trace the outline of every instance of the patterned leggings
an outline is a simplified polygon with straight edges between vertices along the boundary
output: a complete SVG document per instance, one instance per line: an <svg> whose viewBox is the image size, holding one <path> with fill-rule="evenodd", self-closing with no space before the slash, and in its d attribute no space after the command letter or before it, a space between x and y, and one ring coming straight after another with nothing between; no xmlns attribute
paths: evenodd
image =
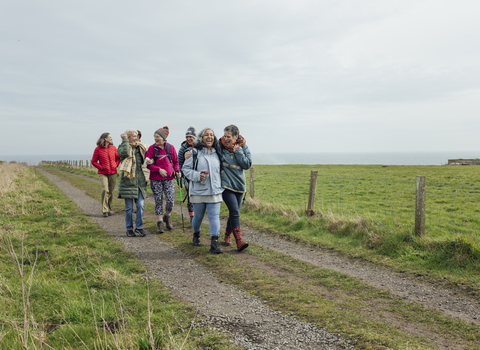
<svg viewBox="0 0 480 350"><path fill-rule="evenodd" d="M155 201L155 214L158 216L163 215L163 193L165 193L166 202L165 211L167 212L171 212L174 206L175 189L174 180L151 180L150 182Z"/></svg>

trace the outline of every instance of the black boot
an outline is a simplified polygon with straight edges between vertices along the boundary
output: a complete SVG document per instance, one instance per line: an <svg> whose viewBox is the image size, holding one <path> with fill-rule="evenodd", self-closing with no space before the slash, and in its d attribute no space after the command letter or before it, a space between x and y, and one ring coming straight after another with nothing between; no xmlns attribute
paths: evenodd
<svg viewBox="0 0 480 350"><path fill-rule="evenodd" d="M218 241L218 236L212 236L211 239L211 243L210 252L214 254L219 254L223 253L223 252L219 246Z"/></svg>
<svg viewBox="0 0 480 350"><path fill-rule="evenodd" d="M193 246L201 246L200 239L200 232L194 232L193 235Z"/></svg>

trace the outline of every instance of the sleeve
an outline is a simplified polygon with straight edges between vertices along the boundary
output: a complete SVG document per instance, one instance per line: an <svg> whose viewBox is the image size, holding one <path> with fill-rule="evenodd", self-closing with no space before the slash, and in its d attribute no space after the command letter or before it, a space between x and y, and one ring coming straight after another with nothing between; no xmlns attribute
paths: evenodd
<svg viewBox="0 0 480 350"><path fill-rule="evenodd" d="M128 138L124 138L126 139L123 139L121 144L119 145L118 152L120 161L130 156L130 147L129 143Z"/></svg>
<svg viewBox="0 0 480 350"><path fill-rule="evenodd" d="M247 170L251 168L252 162L251 155L247 145L245 145L245 146L235 151L234 154L235 159L238 164L242 169Z"/></svg>
<svg viewBox="0 0 480 350"><path fill-rule="evenodd" d="M188 159L185 162L182 168L182 170L186 178L194 182L199 182L200 180L200 172L193 169L193 156Z"/></svg>
<svg viewBox="0 0 480 350"><path fill-rule="evenodd" d="M155 156L155 154L154 145L151 145L148 150L146 154L146 157L151 159L153 160ZM147 167L150 171L155 172L159 172L160 168L160 167L155 164L150 164L152 165L147 165Z"/></svg>
<svg viewBox="0 0 480 350"><path fill-rule="evenodd" d="M117 169L120 163L120 159L117 148L115 148L115 159L116 167Z"/></svg>
<svg viewBox="0 0 480 350"><path fill-rule="evenodd" d="M97 168L99 170L101 169L101 165L99 163L99 147L96 147L93 154L91 162L93 166Z"/></svg>
<svg viewBox="0 0 480 350"><path fill-rule="evenodd" d="M177 155L179 164L179 168L180 170L183 166L185 161L184 152L185 154L185 147L183 146L181 146L179 151Z"/></svg>
<svg viewBox="0 0 480 350"><path fill-rule="evenodd" d="M171 145L171 155L173 163L173 167L175 172L179 172L180 171L179 162L178 158L177 153L173 145Z"/></svg>

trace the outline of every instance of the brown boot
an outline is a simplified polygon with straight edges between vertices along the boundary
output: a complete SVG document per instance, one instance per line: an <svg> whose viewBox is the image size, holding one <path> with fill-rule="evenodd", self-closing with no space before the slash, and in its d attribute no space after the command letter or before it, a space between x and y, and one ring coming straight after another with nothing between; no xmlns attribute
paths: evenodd
<svg viewBox="0 0 480 350"><path fill-rule="evenodd" d="M232 240L231 235L232 231L229 225L227 224L225 232L225 239L224 237L225 244L226 246L230 246L232 244Z"/></svg>
<svg viewBox="0 0 480 350"><path fill-rule="evenodd" d="M172 230L173 229L172 220L170 215L165 215L163 216L163 220L165 223L166 227L168 230Z"/></svg>
<svg viewBox="0 0 480 350"><path fill-rule="evenodd" d="M233 228L232 232L235 238L238 252L239 251L242 251L248 247L248 243L244 242L241 236L241 231L240 227L236 227L238 228Z"/></svg>

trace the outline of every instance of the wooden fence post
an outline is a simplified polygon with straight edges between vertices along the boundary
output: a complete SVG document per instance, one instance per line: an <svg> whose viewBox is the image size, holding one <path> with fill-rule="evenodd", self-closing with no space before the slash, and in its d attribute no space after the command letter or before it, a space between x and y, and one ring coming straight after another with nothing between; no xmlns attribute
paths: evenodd
<svg viewBox="0 0 480 350"><path fill-rule="evenodd" d="M425 231L426 202L426 176L416 176L416 199L415 222L415 233L418 237L424 235Z"/></svg>
<svg viewBox="0 0 480 350"><path fill-rule="evenodd" d="M309 194L307 210L307 214L310 215L314 215L315 213L315 199L317 183L317 179L318 171L311 171Z"/></svg>
<svg viewBox="0 0 480 350"><path fill-rule="evenodd" d="M252 166L250 169L250 198L254 199L254 169Z"/></svg>

